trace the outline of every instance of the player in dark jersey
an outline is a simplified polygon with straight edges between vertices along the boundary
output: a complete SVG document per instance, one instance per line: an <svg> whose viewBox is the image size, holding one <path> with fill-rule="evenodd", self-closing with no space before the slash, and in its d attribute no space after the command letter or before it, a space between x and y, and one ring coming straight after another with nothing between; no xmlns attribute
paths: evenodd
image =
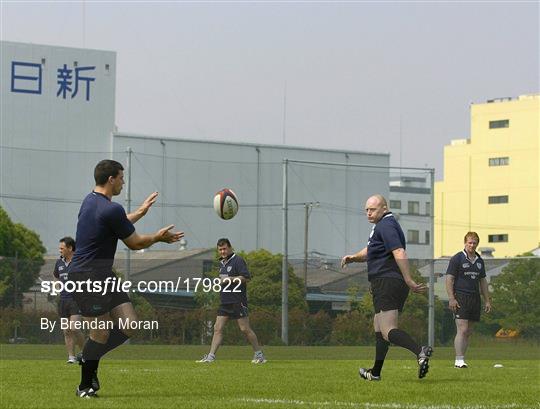
<svg viewBox="0 0 540 409"><path fill-rule="evenodd" d="M481 308L480 291L484 299L484 309L487 314L492 310L489 294L484 261L476 251L480 239L476 232L468 232L464 238L464 249L453 256L450 260L447 271L446 287L449 299L449 308L453 311L457 330L454 342L455 350L455 368L469 368L464 358L468 345L469 339L472 333L474 322L480 321Z"/></svg>
<svg viewBox="0 0 540 409"><path fill-rule="evenodd" d="M371 381L381 381L381 371L390 343L406 348L416 355L418 363L418 377L423 378L428 371L432 347L418 345L405 331L398 329L398 313L402 311L410 289L414 292L423 292L428 288L423 284L418 284L412 279L409 268L404 234L399 224L388 209L386 199L380 195L374 195L366 201L366 210L368 221L374 224L367 246L355 254L344 256L341 262L342 267L349 263L367 261L368 267L368 278L370 282L375 312L374 319L374 326L376 338L376 353L374 366L370 369L360 368L359 375L364 379Z"/></svg>
<svg viewBox="0 0 540 409"><path fill-rule="evenodd" d="M66 348L68 353L68 358L67 363L72 364L77 362L75 352L75 345L82 351L84 343L84 336L81 330L72 327L71 323L76 322L81 320L81 313L78 306L74 300L72 294L64 289L60 294L58 305L58 313L61 318L69 319L70 324L67 329L63 329ZM70 237L64 237L59 240L59 249L60 257L56 262L54 267L53 274L56 279L61 281L65 284L68 280L68 267L71 262L75 248L75 240Z"/></svg>
<svg viewBox="0 0 540 409"><path fill-rule="evenodd" d="M122 206L112 201L112 197L120 194L124 183L123 166L114 160L103 160L95 166L94 175L96 185L93 191L86 196L79 211L76 237L77 247L69 268L69 279L78 285L82 284L83 292L74 292L74 297L86 321L94 321L99 324L90 330L89 338L84 346L81 363L81 381L76 391L77 396L84 398L95 397L100 386L96 376L100 358L108 352L122 344L132 335L133 331L128 329L119 330L119 318L124 322L137 322L137 315L126 292L111 289L111 280L116 278L112 270L118 239L122 240L130 250L144 249L158 242L173 243L183 238L183 232L172 233L173 225L165 227L152 234L137 234L133 224L146 214L157 198L158 192L152 193L135 212L126 215ZM113 329L102 329L111 323L115 323ZM102 288L99 292L94 290L99 283Z"/></svg>
<svg viewBox="0 0 540 409"><path fill-rule="evenodd" d="M215 355L223 339L223 328L229 319L233 319L237 321L239 327L253 347L254 353L252 363L257 364L262 364L267 362L258 342L257 336L251 328L249 321L246 283L250 280L251 276L248 270L246 263L243 258L234 253L230 241L226 238L218 239L217 246L220 257L220 265L219 276L221 279L220 306L218 310L210 351L202 359L196 362L205 363L210 363L215 361Z"/></svg>

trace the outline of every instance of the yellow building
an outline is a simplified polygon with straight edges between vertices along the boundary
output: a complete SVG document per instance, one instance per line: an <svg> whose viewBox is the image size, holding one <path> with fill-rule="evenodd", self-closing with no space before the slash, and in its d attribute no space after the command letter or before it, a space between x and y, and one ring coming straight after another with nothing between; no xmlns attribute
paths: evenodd
<svg viewBox="0 0 540 409"><path fill-rule="evenodd" d="M471 105L471 139L454 140L444 148L444 180L435 184L435 220L434 247L435 257L450 256L459 251L463 244L463 237L467 231L476 231L480 237L480 247L494 248L493 257L514 256L540 247L540 95L522 95L517 98L503 98Z"/></svg>

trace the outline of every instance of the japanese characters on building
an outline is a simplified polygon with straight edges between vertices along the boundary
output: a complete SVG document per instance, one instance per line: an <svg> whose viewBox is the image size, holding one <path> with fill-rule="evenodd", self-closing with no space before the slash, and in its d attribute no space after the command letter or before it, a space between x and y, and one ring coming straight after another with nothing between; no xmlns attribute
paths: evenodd
<svg viewBox="0 0 540 409"><path fill-rule="evenodd" d="M82 98L90 102L91 94L91 85L96 79L94 75L95 66L78 66L75 62L72 66L64 64L56 68L56 74L57 86L56 97L65 99ZM11 61L11 92L16 93L22 93L42 95L44 89L43 84L43 64L25 61Z"/></svg>

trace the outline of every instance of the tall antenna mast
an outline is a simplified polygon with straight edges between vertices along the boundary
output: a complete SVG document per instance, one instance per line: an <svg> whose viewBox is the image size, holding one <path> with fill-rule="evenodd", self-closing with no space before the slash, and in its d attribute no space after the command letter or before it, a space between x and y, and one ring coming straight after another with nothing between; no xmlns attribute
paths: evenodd
<svg viewBox="0 0 540 409"><path fill-rule="evenodd" d="M283 99L283 114L282 135L282 142L284 146L286 143L286 120L287 100L287 84L286 80L284 84Z"/></svg>
<svg viewBox="0 0 540 409"><path fill-rule="evenodd" d="M402 117L400 113L399 120L399 170L400 182L401 184L402 160Z"/></svg>

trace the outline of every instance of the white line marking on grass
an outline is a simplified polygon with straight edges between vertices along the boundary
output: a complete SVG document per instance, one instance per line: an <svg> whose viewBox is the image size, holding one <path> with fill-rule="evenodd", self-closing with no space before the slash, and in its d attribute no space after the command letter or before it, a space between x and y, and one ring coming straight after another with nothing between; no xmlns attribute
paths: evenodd
<svg viewBox="0 0 540 409"><path fill-rule="evenodd" d="M132 373L139 372L161 372L161 369L157 368L150 369L148 368L139 369L135 368L128 369L122 368L118 370L121 372L128 372Z"/></svg>
<svg viewBox="0 0 540 409"><path fill-rule="evenodd" d="M303 406L307 405L314 406L344 407L370 409L501 409L526 408L524 406L513 403L509 404L489 405L466 405L466 406L447 404L435 405L426 405L399 403L382 403L360 402L321 401L286 400L285 399L249 398L238 399L238 400L244 402L260 404L278 404Z"/></svg>

